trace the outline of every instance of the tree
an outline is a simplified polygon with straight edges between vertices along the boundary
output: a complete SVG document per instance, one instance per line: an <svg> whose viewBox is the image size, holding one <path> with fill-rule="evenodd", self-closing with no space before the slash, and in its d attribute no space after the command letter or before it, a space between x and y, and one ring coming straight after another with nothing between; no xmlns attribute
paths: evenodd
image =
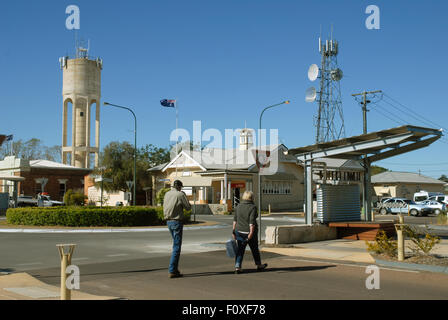
<svg viewBox="0 0 448 320"><path fill-rule="evenodd" d="M133 181L134 159L134 146L127 142L112 142L105 146L100 155L100 167L105 169L98 168L94 170L94 175L103 175L104 178L108 178L114 180L111 183L105 182L103 186L106 191L121 191L125 192L129 191L126 181ZM137 187L136 191L140 191L144 188L151 185L151 177L147 170L155 166L168 162L170 159L169 150L164 148L159 148L149 144L137 150L136 169L137 183Z"/></svg>
<svg viewBox="0 0 448 320"><path fill-rule="evenodd" d="M440 180L448 183L448 177L447 176L443 174L438 180Z"/></svg>
<svg viewBox="0 0 448 320"><path fill-rule="evenodd" d="M41 140L36 138L33 138L27 141L24 141L20 139L11 143L4 143L0 150L0 158L2 159L12 153L15 156L24 160L48 160L52 161L61 162L61 146L56 146L50 147L44 146Z"/></svg>
<svg viewBox="0 0 448 320"><path fill-rule="evenodd" d="M390 170L379 166L371 166L371 174L372 176L378 174L389 171Z"/></svg>

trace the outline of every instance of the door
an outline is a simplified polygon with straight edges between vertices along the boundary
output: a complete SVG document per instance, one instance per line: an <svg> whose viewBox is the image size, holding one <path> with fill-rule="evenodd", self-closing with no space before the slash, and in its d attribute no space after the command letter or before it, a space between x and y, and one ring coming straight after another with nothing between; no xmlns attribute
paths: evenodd
<svg viewBox="0 0 448 320"><path fill-rule="evenodd" d="M234 188L234 201L233 206L236 207L240 202L240 188L236 188L235 190Z"/></svg>

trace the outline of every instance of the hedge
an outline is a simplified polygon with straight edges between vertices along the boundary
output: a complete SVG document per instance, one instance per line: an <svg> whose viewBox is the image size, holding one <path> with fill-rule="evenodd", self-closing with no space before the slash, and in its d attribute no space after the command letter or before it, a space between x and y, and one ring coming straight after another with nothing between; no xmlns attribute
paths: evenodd
<svg viewBox="0 0 448 320"><path fill-rule="evenodd" d="M163 208L159 207L106 207L102 208L94 207L49 207L45 208L28 207L20 208L8 209L6 214L7 222L12 225L47 226L89 227L120 227L143 226L152 226L165 225L166 223L163 218ZM185 212L185 222L190 222L191 212Z"/></svg>

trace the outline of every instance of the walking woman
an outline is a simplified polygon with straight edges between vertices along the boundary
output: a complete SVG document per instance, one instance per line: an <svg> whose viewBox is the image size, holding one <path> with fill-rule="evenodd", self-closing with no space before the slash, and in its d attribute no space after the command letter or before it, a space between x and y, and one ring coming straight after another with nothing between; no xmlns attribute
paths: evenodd
<svg viewBox="0 0 448 320"><path fill-rule="evenodd" d="M254 195L252 191L247 191L243 194L241 203L236 207L234 216L233 229L233 239L237 240L238 244L238 249L235 261L235 273L238 274L242 272L242 262L247 244L249 244L253 257L255 263L257 267L257 271L263 271L267 266L267 264L262 264L261 261L260 252L258 246L257 233L258 235L257 216L258 218L257 208L254 203Z"/></svg>

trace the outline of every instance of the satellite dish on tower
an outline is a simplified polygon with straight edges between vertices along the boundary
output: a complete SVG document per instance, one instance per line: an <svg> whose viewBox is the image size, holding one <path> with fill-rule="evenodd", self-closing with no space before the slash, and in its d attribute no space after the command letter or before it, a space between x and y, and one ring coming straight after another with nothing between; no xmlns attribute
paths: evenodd
<svg viewBox="0 0 448 320"><path fill-rule="evenodd" d="M342 70L338 68L339 69L332 70L331 73L331 77L333 81L339 81L343 78L343 74Z"/></svg>
<svg viewBox="0 0 448 320"><path fill-rule="evenodd" d="M308 73L308 77L310 81L314 81L318 78L319 74L319 68L316 64L312 64L309 69Z"/></svg>
<svg viewBox="0 0 448 320"><path fill-rule="evenodd" d="M306 90L306 97L305 101L310 103L315 101L317 96L317 92L315 88L314 87L310 87L310 88Z"/></svg>

